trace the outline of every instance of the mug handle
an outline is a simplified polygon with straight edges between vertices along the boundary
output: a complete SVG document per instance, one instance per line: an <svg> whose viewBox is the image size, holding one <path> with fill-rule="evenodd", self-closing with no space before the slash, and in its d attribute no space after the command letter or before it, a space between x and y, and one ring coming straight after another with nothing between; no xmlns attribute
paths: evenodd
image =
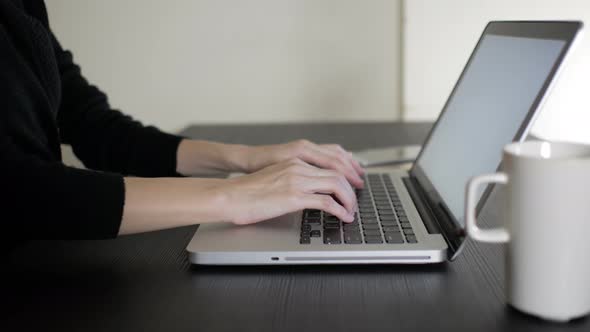
<svg viewBox="0 0 590 332"><path fill-rule="evenodd" d="M476 197L477 190L481 185L491 183L506 184L508 181L508 175L505 173L499 172L497 173L480 175L474 177L469 180L466 187L465 204L465 215L467 232L475 241L496 243L503 242L508 242L510 237L506 228L502 227L491 229L480 229L477 225L476 214L475 210L477 202Z"/></svg>

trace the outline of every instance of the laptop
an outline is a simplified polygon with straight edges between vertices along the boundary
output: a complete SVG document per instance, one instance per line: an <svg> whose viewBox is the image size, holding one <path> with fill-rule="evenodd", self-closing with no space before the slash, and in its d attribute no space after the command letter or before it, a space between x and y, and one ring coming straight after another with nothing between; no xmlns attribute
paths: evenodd
<svg viewBox="0 0 590 332"><path fill-rule="evenodd" d="M407 264L434 263L456 259L465 241L463 202L465 183L471 176L496 171L500 165L502 147L512 141L520 141L524 139L567 54L583 25L580 21L556 21L496 21L487 25L435 124L424 143L421 151L409 172L394 168L379 172L367 172L364 190L357 191L358 207L353 224L344 224L334 216L320 210L307 210L289 214L253 225L241 226L225 223L201 225L187 247L190 263L208 265L381 264ZM478 212L482 208L492 189L488 187L479 193Z"/></svg>

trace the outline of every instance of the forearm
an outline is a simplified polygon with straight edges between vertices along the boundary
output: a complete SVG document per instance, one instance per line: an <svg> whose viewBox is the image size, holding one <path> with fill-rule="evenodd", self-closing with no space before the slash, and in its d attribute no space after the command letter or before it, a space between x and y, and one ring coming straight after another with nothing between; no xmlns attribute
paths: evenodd
<svg viewBox="0 0 590 332"><path fill-rule="evenodd" d="M224 200L226 199L220 185L225 179L175 178L135 178L129 177L125 179L125 202L119 235L138 233L209 222L226 221Z"/></svg>
<svg viewBox="0 0 590 332"><path fill-rule="evenodd" d="M248 166L246 163L249 147L244 145L226 144L206 141L185 139L180 143L177 153L177 172L184 175L190 176L234 172L232 171L248 172Z"/></svg>

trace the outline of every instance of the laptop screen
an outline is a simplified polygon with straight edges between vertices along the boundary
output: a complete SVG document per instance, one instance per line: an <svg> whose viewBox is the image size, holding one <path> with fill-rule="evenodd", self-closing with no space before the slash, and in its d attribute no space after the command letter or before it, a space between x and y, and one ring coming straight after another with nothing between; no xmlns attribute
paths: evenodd
<svg viewBox="0 0 590 332"><path fill-rule="evenodd" d="M489 25L470 59L434 128L425 144L413 170L417 170L418 181L424 187L427 194L436 205L442 205L446 214L451 214L460 227L464 227L464 190L467 180L474 175L495 172L500 162L503 146L519 137L524 131L544 93L575 32L569 36L570 40L564 38L532 35L534 36L505 33L497 34L489 33Z"/></svg>

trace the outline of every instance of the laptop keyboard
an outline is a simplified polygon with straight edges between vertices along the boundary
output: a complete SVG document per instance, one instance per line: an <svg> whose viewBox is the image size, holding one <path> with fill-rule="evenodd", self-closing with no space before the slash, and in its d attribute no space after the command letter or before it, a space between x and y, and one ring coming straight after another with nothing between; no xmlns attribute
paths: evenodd
<svg viewBox="0 0 590 332"><path fill-rule="evenodd" d="M358 202L359 212L355 214L355 220L351 223L343 223L336 217L328 213L318 210L305 210L303 214L300 238L300 244L310 244L313 238L321 238L324 244L330 245L345 244L377 244L388 243L392 244L417 243L417 240L396 190L390 178L385 174L369 174L365 179L365 189L356 191Z"/></svg>

